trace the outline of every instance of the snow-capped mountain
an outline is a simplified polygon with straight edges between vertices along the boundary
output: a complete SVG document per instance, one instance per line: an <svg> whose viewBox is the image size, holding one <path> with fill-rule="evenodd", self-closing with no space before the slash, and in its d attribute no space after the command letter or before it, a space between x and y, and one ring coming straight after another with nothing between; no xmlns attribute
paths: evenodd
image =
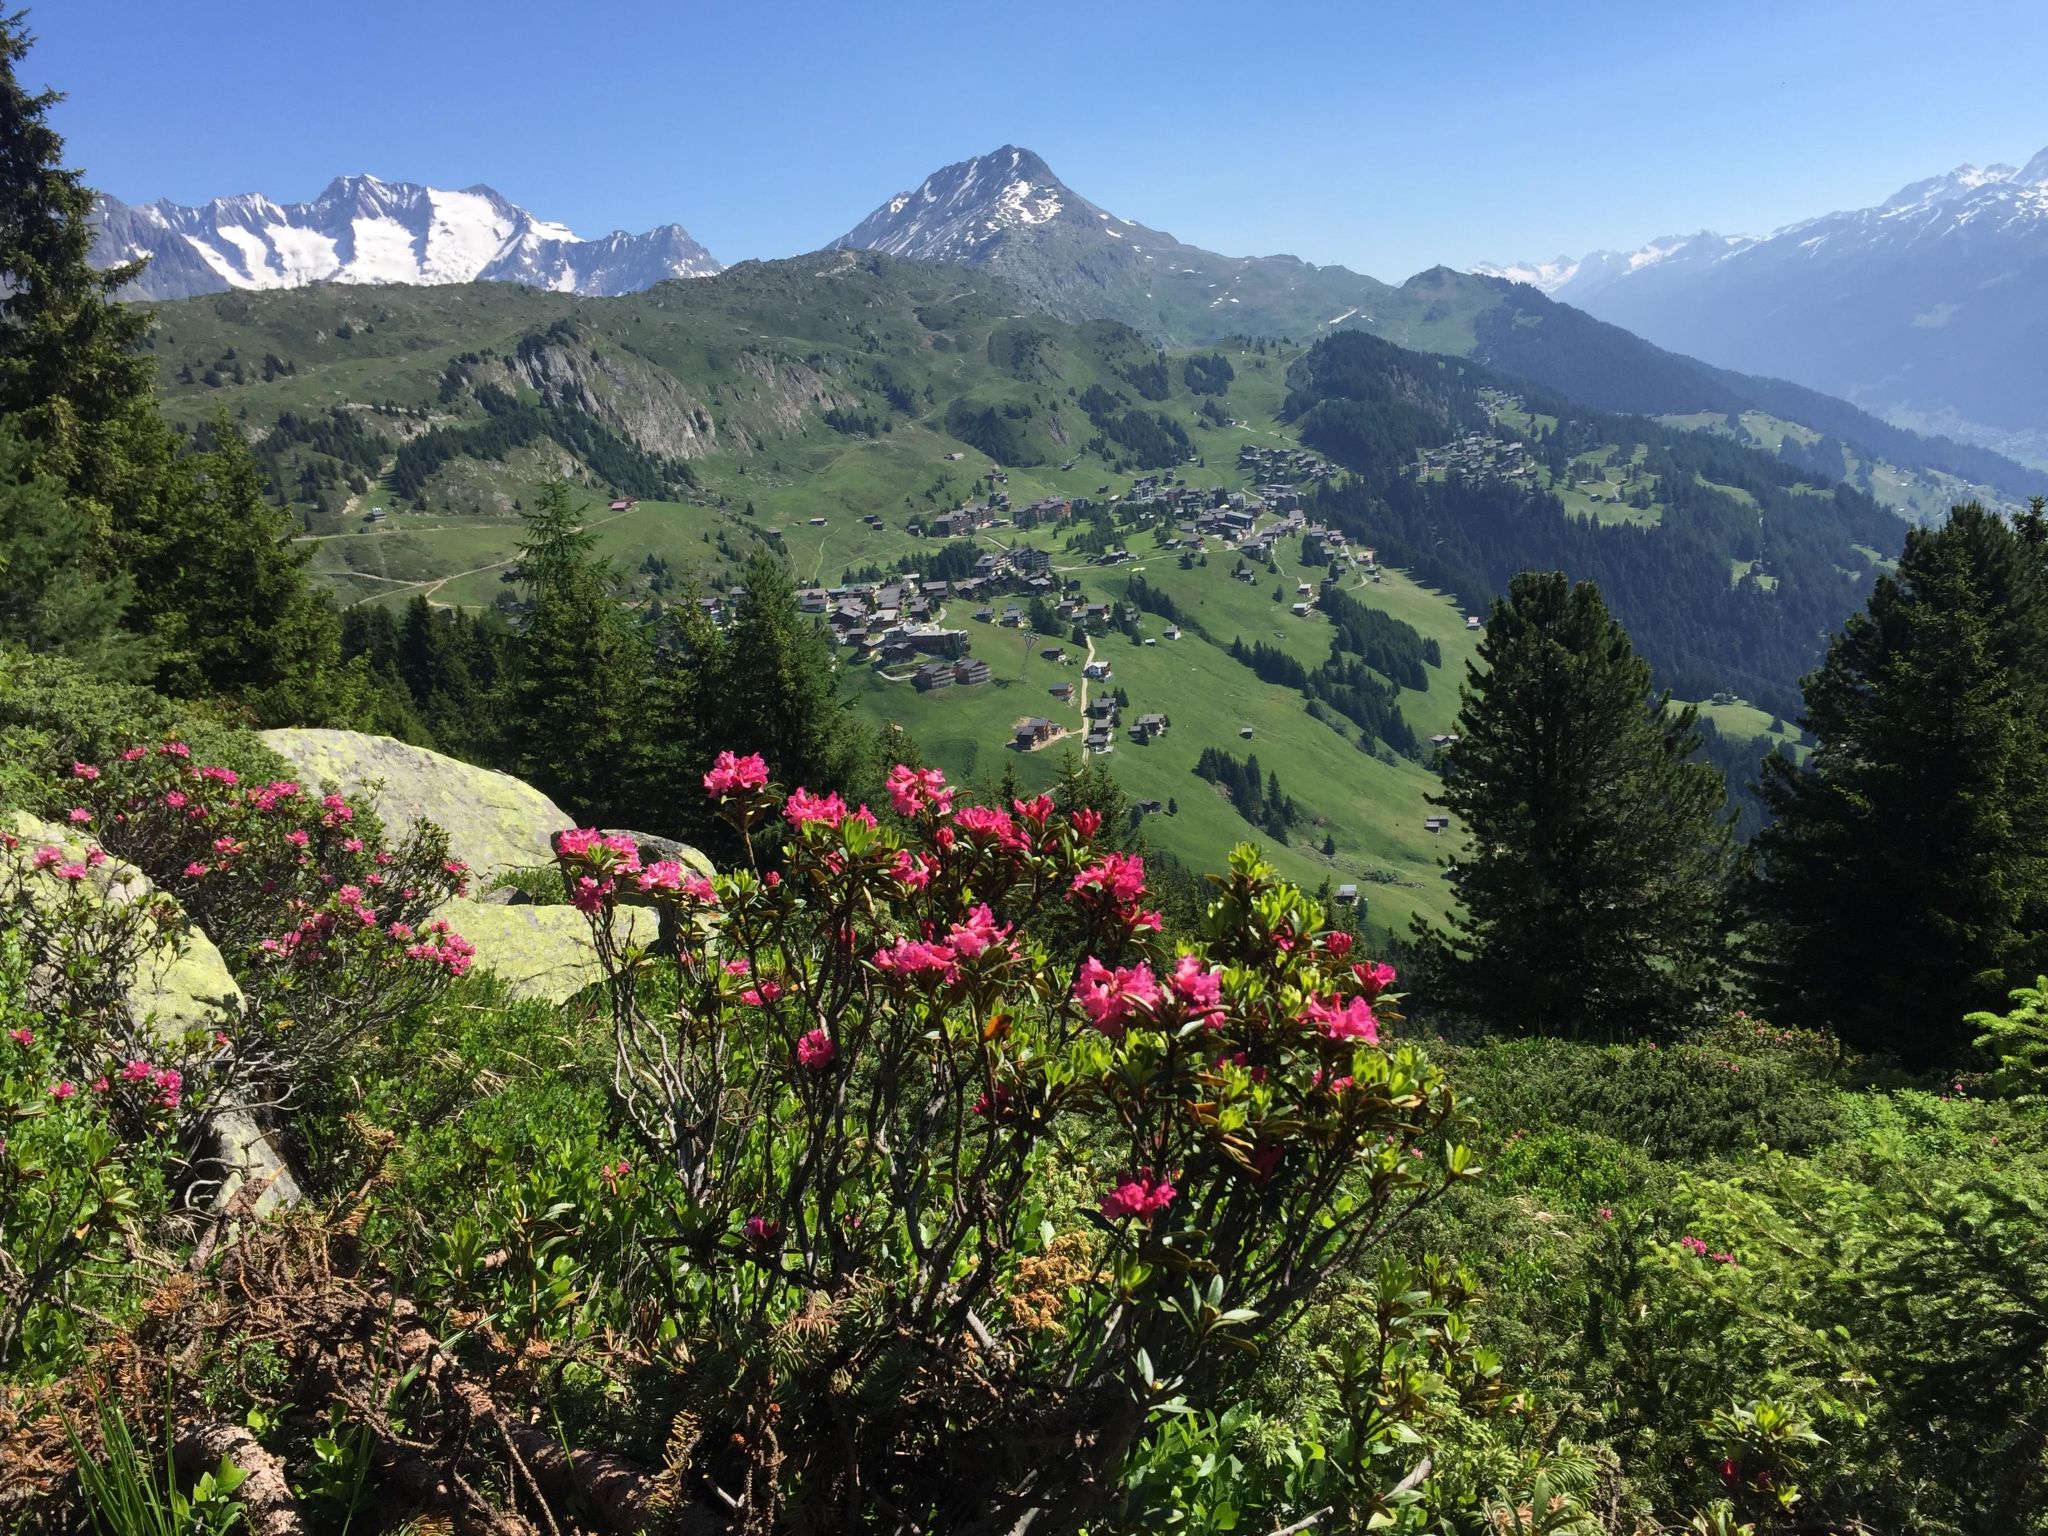
<svg viewBox="0 0 2048 1536"><path fill-rule="evenodd" d="M1364 323L1373 304L1393 291L1385 284L1337 266L1317 267L1290 256L1230 257L1184 244L1173 236L1114 214L1072 190L1032 150L1009 145L934 172L915 189L894 194L832 247L876 251L902 258L988 266L1011 280L1051 313L1070 320L1113 317L1166 342L1200 342L1239 332L1306 334L1343 322Z"/></svg>
<svg viewBox="0 0 2048 1536"><path fill-rule="evenodd" d="M452 191L361 175L337 178L313 201L280 205L257 193L219 199L197 208L162 201L134 207L103 196L96 207L99 230L93 260L104 267L148 256L149 262L130 295L166 300L234 288L281 288L316 282L433 284L499 280L597 296L636 292L666 279L716 274L721 265L679 225L669 224L639 235L621 232L585 241L563 224L544 221L483 185Z"/></svg>
<svg viewBox="0 0 2048 1536"><path fill-rule="evenodd" d="M1894 418L2048 459L2048 149L2023 165L1966 166L1911 183L1880 204L1799 221L1759 238L1702 234L1655 241L1634 252L1481 268L1491 274L1532 282L1551 295L1673 349L1748 372L1781 376L1839 395Z"/></svg>

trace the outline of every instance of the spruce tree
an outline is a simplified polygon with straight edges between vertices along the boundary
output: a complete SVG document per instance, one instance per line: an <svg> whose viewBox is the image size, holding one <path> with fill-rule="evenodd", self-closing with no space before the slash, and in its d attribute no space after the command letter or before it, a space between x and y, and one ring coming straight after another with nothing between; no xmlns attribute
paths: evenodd
<svg viewBox="0 0 2048 1536"><path fill-rule="evenodd" d="M148 312L115 302L114 294L141 272L141 262L98 271L91 266L93 194L78 171L63 167L63 141L47 119L61 92L28 93L16 72L33 44L22 14L0 15L0 296L0 416L12 417L34 450L37 469L62 481L74 505L93 521L99 558L105 560L107 534L123 520L147 511L172 458L172 439L155 411L152 360L140 347L150 322Z"/></svg>
<svg viewBox="0 0 2048 1536"><path fill-rule="evenodd" d="M614 582L565 480L546 486L525 519L516 574L527 586L531 605L513 651L510 736L518 773L589 821L611 825L630 818L646 766L648 649L637 624L615 595Z"/></svg>
<svg viewBox="0 0 2048 1536"><path fill-rule="evenodd" d="M1701 993L1731 856L1720 775L1692 758L1701 743L1693 709L1650 694L1651 674L1591 583L1570 584L1562 572L1526 572L1513 579L1507 599L1495 602L1462 698L1457 743L1445 753L1445 788L1431 803L1450 813L1470 844L1451 876L1461 903L1446 933L1416 922L1425 975L1419 986L1431 1003L1512 1032L1606 1039L1658 1031L1684 1017Z"/></svg>
<svg viewBox="0 0 2048 1536"><path fill-rule="evenodd" d="M11 423L0 419L0 643L72 657L103 676L126 681L147 676L152 662L140 640L121 626L133 596L132 583L124 572L103 580L92 568L93 527L91 517L68 501L61 483L34 470L30 448Z"/></svg>
<svg viewBox="0 0 2048 1536"><path fill-rule="evenodd" d="M761 753L781 783L850 792L867 766L872 747L850 715L850 702L839 693L830 641L821 626L803 614L788 569L772 556L761 552L750 558L741 575L745 590L715 656L710 686L705 690L706 753L727 750Z"/></svg>
<svg viewBox="0 0 2048 1536"><path fill-rule="evenodd" d="M222 412L206 428L207 449L182 462L143 525L130 529L119 543L136 580L136 613L159 650L158 686L178 696L227 696L239 699L262 724L283 724L335 716L334 673L339 661L339 625L331 607L305 580L307 550L292 544L293 524L267 497L265 475L235 424Z"/></svg>
<svg viewBox="0 0 2048 1536"><path fill-rule="evenodd" d="M1965 1061L1973 1034L1964 1014L1996 1008L2008 990L2048 969L2048 585L2043 568L2048 531L2038 504L2014 525L1974 504L1955 509L1943 527L1910 532L1896 574L1879 579L1863 613L1852 616L1804 687L1804 726L1819 742L1805 766L1778 757L1767 761L1762 793L1777 819L1757 839L1758 873L1751 887L1759 981L1774 1018L1834 1030L1859 1049L1889 1053L1915 1069Z"/></svg>

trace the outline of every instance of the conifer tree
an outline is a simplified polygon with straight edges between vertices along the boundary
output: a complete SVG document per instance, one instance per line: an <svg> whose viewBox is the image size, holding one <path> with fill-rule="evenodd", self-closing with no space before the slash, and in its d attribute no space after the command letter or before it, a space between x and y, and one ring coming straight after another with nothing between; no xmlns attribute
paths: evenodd
<svg viewBox="0 0 2048 1536"><path fill-rule="evenodd" d="M513 652L510 734L518 773L592 822L615 825L636 807L635 789L645 770L648 650L638 625L617 599L612 578L565 480L544 487L525 523L516 573L528 588L531 606Z"/></svg>
<svg viewBox="0 0 2048 1536"><path fill-rule="evenodd" d="M265 475L236 426L223 411L206 428L207 449L184 461L141 525L128 529L118 542L136 581L135 613L159 650L158 684L173 695L238 697L266 724L330 717L335 711L332 674L339 663L339 626L331 607L305 580L306 551L292 545L292 523L265 495Z"/></svg>
<svg viewBox="0 0 2048 1536"><path fill-rule="evenodd" d="M1470 846L1451 876L1461 904L1447 933L1416 923L1426 973L1421 989L1434 1003L1513 1032L1604 1038L1652 1032L1681 1018L1700 993L1731 853L1721 777L1711 766L1691 761L1700 741L1692 707L1672 709L1668 694L1652 697L1650 673L1590 582L1572 586L1562 572L1525 572L1494 605L1462 698L1457 743L1447 751L1445 788L1432 802L1452 814Z"/></svg>
<svg viewBox="0 0 2048 1536"><path fill-rule="evenodd" d="M0 642L72 657L103 676L126 681L146 676L152 663L139 639L121 625L133 596L132 583L124 572L103 580L92 568L93 525L90 517L69 502L59 481L35 472L30 448L11 423L0 419Z"/></svg>
<svg viewBox="0 0 2048 1536"><path fill-rule="evenodd" d="M2013 525L1975 504L1955 509L1943 527L1910 532L1896 574L1879 580L1864 612L1852 617L1804 688L1804 726L1819 742L1806 766L1769 759L1762 791L1777 820L1760 835L1753 897L1760 982L1774 1018L1833 1029L1858 1049L1891 1053L1916 1069L1964 1061L1973 1035L1964 1014L1995 1008L2008 989L2048 970L2048 524L2039 503Z"/></svg>
<svg viewBox="0 0 2048 1536"><path fill-rule="evenodd" d="M62 166L63 140L47 120L62 93L26 91L17 72L33 44L22 14L0 15L0 296L0 416L12 417L34 450L37 469L62 481L73 504L93 521L100 560L106 559L106 535L123 520L147 510L172 459L172 439L154 408L152 359L139 348L150 322L147 311L116 303L113 296L142 270L139 262L96 271L90 264L93 194L77 171Z"/></svg>

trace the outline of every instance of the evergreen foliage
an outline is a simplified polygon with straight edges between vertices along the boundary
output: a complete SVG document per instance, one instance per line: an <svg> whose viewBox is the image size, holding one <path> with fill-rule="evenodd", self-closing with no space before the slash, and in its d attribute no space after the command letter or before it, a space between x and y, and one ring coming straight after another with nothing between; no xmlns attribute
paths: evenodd
<svg viewBox="0 0 2048 1536"><path fill-rule="evenodd" d="M10 421L0 420L0 642L78 659L108 677L134 678L146 674L151 664L139 638L121 627L133 597L133 582L124 571L102 579L93 566L94 532L90 516L70 503L60 482L35 470L31 450Z"/></svg>
<svg viewBox="0 0 2048 1536"><path fill-rule="evenodd" d="M1806 767L1768 763L1763 793L1777 819L1758 839L1759 875L1751 893L1757 917L1760 981L1772 1008L1787 1021L1826 1024L1859 1049L1893 1054L1917 1069L1964 1061L1971 1041L1964 1013L1996 1006L2016 979L2048 971L2048 609L2048 522L2038 505L2015 526L1975 504L1956 509L1943 527L1910 533L1896 575L1880 579L1865 612L1852 617L1805 688L1805 726L1819 742Z"/></svg>
<svg viewBox="0 0 2048 1536"><path fill-rule="evenodd" d="M1429 994L1443 1006L1511 1032L1612 1038L1654 1032L1680 1021L1702 994L1730 852L1719 774L1692 760L1699 744L1694 711L1650 696L1650 673L1592 586L1553 572L1518 575L1506 600L1495 604L1462 701L1457 743L1447 750L1445 789L1434 803L1456 818L1470 846L1451 876L1463 904L1447 935L1417 928L1430 975Z"/></svg>

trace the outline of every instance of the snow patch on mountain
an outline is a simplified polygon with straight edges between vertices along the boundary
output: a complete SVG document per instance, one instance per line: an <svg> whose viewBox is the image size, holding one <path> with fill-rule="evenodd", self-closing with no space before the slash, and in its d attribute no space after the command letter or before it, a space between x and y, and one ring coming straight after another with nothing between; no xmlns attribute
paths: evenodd
<svg viewBox="0 0 2048 1536"><path fill-rule="evenodd" d="M663 280L715 274L721 265L678 225L584 241L562 223L540 219L484 185L448 190L363 175L337 178L312 202L280 205L257 193L219 198L200 208L163 201L135 208L103 196L94 208L98 228L93 260L103 268L146 257L150 264L128 291L131 296L163 299L228 289L274 289L322 281L377 284L442 284L483 280L520 282L567 292L608 295L638 291Z"/></svg>

